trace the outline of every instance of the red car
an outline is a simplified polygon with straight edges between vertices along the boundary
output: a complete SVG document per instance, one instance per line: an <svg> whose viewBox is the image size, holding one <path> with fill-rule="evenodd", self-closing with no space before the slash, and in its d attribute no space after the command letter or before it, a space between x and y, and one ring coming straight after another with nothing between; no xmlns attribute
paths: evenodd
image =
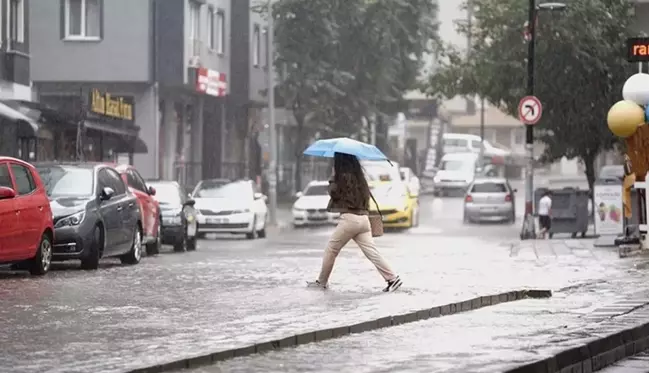
<svg viewBox="0 0 649 373"><path fill-rule="evenodd" d="M161 242L161 224L160 207L158 202L154 197L157 191L152 187L148 187L144 180L135 168L129 165L119 165L114 168L121 174L124 181L129 187L130 191L137 197L142 215L143 229L143 242L146 246L147 255L155 255L159 253Z"/></svg>
<svg viewBox="0 0 649 373"><path fill-rule="evenodd" d="M0 157L0 264L14 264L15 268L28 270L32 275L44 275L50 268L52 258L53 226L53 219L49 200L43 183L36 169L31 165L21 160L7 157Z"/></svg>

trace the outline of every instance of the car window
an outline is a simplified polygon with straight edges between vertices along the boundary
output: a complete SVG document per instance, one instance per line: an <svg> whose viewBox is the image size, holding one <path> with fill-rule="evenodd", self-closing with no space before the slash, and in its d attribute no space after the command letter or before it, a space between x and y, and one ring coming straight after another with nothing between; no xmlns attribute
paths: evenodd
<svg viewBox="0 0 649 373"><path fill-rule="evenodd" d="M185 198L180 188L178 188L175 184L169 183L162 183L156 184L154 183L150 185L156 190L154 198L156 200L162 205L181 205L185 202Z"/></svg>
<svg viewBox="0 0 649 373"><path fill-rule="evenodd" d="M16 185L16 192L20 195L26 195L32 193L36 188L35 182L31 173L29 169L21 165L16 164L12 164L11 167L15 179Z"/></svg>
<svg viewBox="0 0 649 373"><path fill-rule="evenodd" d="M144 193L147 193L146 186L143 180L139 176L136 171L128 169L126 173L128 184L131 187Z"/></svg>
<svg viewBox="0 0 649 373"><path fill-rule="evenodd" d="M111 170L107 168L100 169L98 173L99 186L100 190L105 187L109 187L115 191L115 195L120 195L126 193L126 188L122 179L120 175L115 171Z"/></svg>
<svg viewBox="0 0 649 373"><path fill-rule="evenodd" d="M8 165L6 163L4 164L0 164L0 187L4 187L11 188L13 189L13 185L11 177L9 171Z"/></svg>
<svg viewBox="0 0 649 373"><path fill-rule="evenodd" d="M304 193L305 196L327 195L328 195L328 185L313 185L308 187L307 187Z"/></svg>
<svg viewBox="0 0 649 373"><path fill-rule="evenodd" d="M472 145L472 148L476 149L480 149L482 145L481 141L477 140L473 140L471 141Z"/></svg>
<svg viewBox="0 0 649 373"><path fill-rule="evenodd" d="M240 181L242 182L234 182L223 185L210 187L210 184L204 184L199 187L195 194L195 197L200 198L220 198L238 200L253 199L253 189L250 182Z"/></svg>
<svg viewBox="0 0 649 373"><path fill-rule="evenodd" d="M474 184L471 193L505 193L509 190L506 185L502 183L496 183L488 182L486 183L478 183Z"/></svg>
<svg viewBox="0 0 649 373"><path fill-rule="evenodd" d="M47 193L50 197L73 196L88 196L93 195L93 173L92 169L86 168L81 168L70 166L38 166L37 169L41 177Z"/></svg>

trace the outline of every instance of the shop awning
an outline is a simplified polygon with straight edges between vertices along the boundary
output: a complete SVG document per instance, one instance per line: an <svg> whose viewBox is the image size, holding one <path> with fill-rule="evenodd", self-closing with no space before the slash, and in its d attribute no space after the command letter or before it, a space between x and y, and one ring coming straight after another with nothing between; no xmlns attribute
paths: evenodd
<svg viewBox="0 0 649 373"><path fill-rule="evenodd" d="M17 135L19 137L35 137L49 139L53 139L52 133L39 124L37 119L32 118L13 107L3 102L0 102L0 117L2 117L17 124L18 128Z"/></svg>
<svg viewBox="0 0 649 373"><path fill-rule="evenodd" d="M114 149L115 152L120 153L130 153L143 154L148 152L148 148L144 142L139 136L139 127L128 128L118 127L105 123L89 120L83 122L85 128L120 136L123 141L121 143L118 149Z"/></svg>

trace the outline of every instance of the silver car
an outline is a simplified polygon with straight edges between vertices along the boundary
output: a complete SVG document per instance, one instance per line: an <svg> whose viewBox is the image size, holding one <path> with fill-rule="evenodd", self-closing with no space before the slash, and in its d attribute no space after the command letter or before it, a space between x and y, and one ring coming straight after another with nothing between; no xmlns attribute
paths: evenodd
<svg viewBox="0 0 649 373"><path fill-rule="evenodd" d="M464 201L464 222L467 223L488 220L505 221L514 224L516 219L515 204L515 197L516 189L512 189L507 180L503 178L481 178L475 179L468 189Z"/></svg>

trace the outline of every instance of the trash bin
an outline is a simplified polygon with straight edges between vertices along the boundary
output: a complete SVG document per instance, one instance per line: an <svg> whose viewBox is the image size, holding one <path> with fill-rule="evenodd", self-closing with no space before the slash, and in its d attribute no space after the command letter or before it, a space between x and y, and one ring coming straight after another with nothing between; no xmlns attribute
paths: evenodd
<svg viewBox="0 0 649 373"><path fill-rule="evenodd" d="M588 190L580 190L577 188L567 187L562 189L558 189L538 188L534 194L534 215L538 217L538 203L546 191L550 190L552 194L552 201L551 214L552 222L549 236L552 237L556 233L569 233L573 239L579 234L584 238L588 230L589 217L588 206L590 197Z"/></svg>

